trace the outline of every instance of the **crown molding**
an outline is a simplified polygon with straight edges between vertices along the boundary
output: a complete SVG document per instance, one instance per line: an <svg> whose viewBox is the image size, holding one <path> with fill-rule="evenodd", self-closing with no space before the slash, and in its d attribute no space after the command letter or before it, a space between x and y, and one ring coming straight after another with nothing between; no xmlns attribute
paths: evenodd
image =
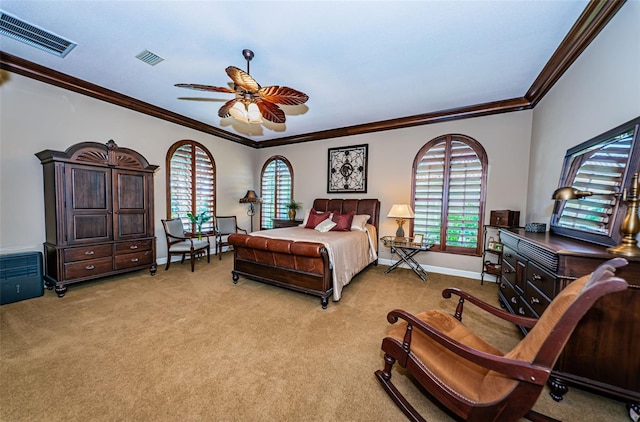
<svg viewBox="0 0 640 422"><path fill-rule="evenodd" d="M405 117L285 137L259 142L229 132L105 88L0 51L0 68L34 79L174 123L205 133L254 148L264 148L397 129L476 117L510 112L534 108L543 97L560 78L624 4L627 0L592 0L585 9L524 96L520 98L508 99Z"/></svg>

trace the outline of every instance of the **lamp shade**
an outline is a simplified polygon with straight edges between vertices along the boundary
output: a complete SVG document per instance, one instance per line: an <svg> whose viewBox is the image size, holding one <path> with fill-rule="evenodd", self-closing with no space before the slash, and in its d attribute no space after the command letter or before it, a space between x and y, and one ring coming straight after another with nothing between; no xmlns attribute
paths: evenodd
<svg viewBox="0 0 640 422"><path fill-rule="evenodd" d="M593 195L593 193L588 191L581 191L575 188L571 187L562 187L557 189L556 189L552 195L552 200L565 200L580 199L589 196Z"/></svg>
<svg viewBox="0 0 640 422"><path fill-rule="evenodd" d="M387 216L387 217L392 218L414 218L415 216L414 212L408 204L394 204L391 209Z"/></svg>
<svg viewBox="0 0 640 422"><path fill-rule="evenodd" d="M254 190L248 190L244 197L239 200L240 203L257 203L261 202L261 200L258 196Z"/></svg>

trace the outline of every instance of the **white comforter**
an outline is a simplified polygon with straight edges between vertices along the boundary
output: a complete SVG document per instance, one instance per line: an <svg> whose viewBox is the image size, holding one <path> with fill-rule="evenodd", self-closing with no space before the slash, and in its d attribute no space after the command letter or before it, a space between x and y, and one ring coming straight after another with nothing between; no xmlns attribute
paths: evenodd
<svg viewBox="0 0 640 422"><path fill-rule="evenodd" d="M291 227L253 232L249 234L268 238L321 243L326 247L332 267L333 295L334 301L338 301L341 296L342 288L350 282L353 277L368 265L376 260L377 256L374 239L378 239L374 225L366 224L367 232L357 231L331 231L325 233L300 227Z"/></svg>

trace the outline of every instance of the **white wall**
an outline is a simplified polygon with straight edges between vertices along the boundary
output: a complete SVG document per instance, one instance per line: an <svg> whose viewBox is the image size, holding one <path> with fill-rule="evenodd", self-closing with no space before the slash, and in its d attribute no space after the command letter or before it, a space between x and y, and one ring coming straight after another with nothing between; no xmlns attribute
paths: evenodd
<svg viewBox="0 0 640 422"><path fill-rule="evenodd" d="M218 213L239 215L239 225L250 226L245 207L237 202L248 189L259 189L259 172L264 161L272 155L281 154L291 160L295 175L294 197L309 207L313 199L319 197L376 197L382 201L380 236L394 234L396 222L385 217L392 203L410 201L412 162L420 147L433 138L448 133L461 133L476 139L485 147L489 160L489 175L486 210L497 209L521 210L521 224L534 221L548 223L553 203L548 197L557 186L563 156L567 149L622 123L640 114L640 1L629 1L533 111L525 111L286 146L256 150L14 74L0 88L0 253L28 250L41 250L44 239L44 224L42 168L34 153L47 149L63 150L75 143L85 141L105 142L112 138L118 145L137 150L152 163L161 166L155 177L155 216L159 260L167 257L160 220L165 217L165 154L171 144L182 139L193 139L207 146L216 160L217 170ZM367 195L328 195L326 191L327 148L369 143L369 178ZM419 254L419 260L429 267L472 276L481 270L481 258L438 253ZM381 259L389 259L388 251L381 246Z"/></svg>
<svg viewBox="0 0 640 422"><path fill-rule="evenodd" d="M105 143L112 138L119 146L137 150L152 164L161 166L155 175L155 224L157 240L158 258L166 258L166 244L160 219L166 216L166 182L165 163L167 150L174 142L184 139L192 139L205 145L212 154L216 163L217 179L217 212L227 215L236 214L239 218L239 224L249 225L246 208L237 202L249 188L254 188L253 149L133 111L15 74L10 74L10 80L0 85L0 253L34 250L41 251L44 240L44 210L42 170L40 162L34 154L45 149L64 150L75 143L89 141Z"/></svg>
<svg viewBox="0 0 640 422"><path fill-rule="evenodd" d="M557 188L563 159L568 149L607 131L640 115L640 24L640 1L628 1L535 108L533 116L531 159L528 190L527 213L532 220L549 223L554 204L550 199L551 193Z"/></svg>
<svg viewBox="0 0 640 422"><path fill-rule="evenodd" d="M310 208L314 198L378 198L381 202L380 236L393 235L397 228L396 221L385 217L393 203L410 203L412 162L422 146L435 137L449 133L465 134L480 142L487 152L489 164L486 215L487 223L490 209L509 209L522 211L521 222L525 221L525 213L532 111L517 112L382 132L338 138L259 150L255 176L258 181L261 164L273 155L283 155L292 163L294 174L294 199L303 202L303 208ZM359 144L369 144L368 175L368 190L366 194L327 194L328 149ZM475 277L482 270L481 258L432 252L417 255L416 259L431 269ZM391 257L388 250L380 245L380 257L387 260Z"/></svg>

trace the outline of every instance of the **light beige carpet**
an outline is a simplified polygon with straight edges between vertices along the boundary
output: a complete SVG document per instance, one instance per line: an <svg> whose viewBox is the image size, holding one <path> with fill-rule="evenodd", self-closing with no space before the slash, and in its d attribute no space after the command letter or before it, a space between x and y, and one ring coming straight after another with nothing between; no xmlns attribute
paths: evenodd
<svg viewBox="0 0 640 422"><path fill-rule="evenodd" d="M72 285L62 300L49 290L43 297L1 306L0 420L4 421L401 421L405 418L384 392L372 373L384 365L380 344L389 326L385 316L390 309L401 308L414 312L437 307L453 311L456 301L443 299L439 293L446 287L458 286L496 304L497 285L431 273L425 284L409 270L398 269L387 275L383 266L369 268L344 289L342 300L322 310L319 299L241 278L237 286L231 281L232 255L226 252L221 262L213 256L210 264L200 259L193 274L187 264L174 263L168 272L161 265L155 278L143 272ZM545 391L535 409L567 421L626 421L625 404L571 388L562 403L554 403ZM516 327L496 321L467 305L464 321L505 350L519 340ZM429 421L452 420L425 398L406 377L397 371L393 380Z"/></svg>

